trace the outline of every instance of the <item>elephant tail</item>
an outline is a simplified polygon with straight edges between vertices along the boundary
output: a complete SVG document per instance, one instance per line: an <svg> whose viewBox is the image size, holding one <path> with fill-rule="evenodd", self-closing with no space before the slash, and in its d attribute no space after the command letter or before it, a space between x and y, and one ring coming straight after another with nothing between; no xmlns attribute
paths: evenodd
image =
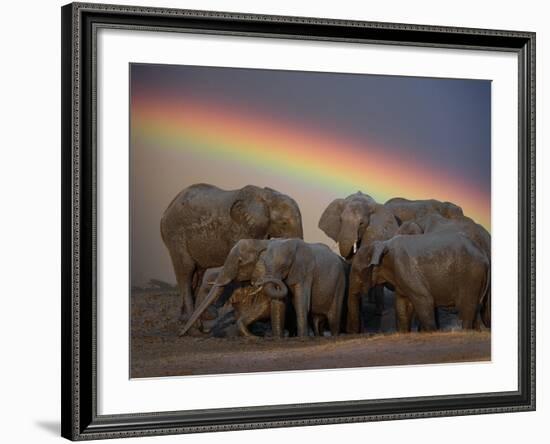
<svg viewBox="0 0 550 444"><path fill-rule="evenodd" d="M160 232L161 238L164 244L168 246L168 236L167 217L167 213L168 209L167 208L161 218L160 223Z"/></svg>
<svg viewBox="0 0 550 444"><path fill-rule="evenodd" d="M489 263L487 271L485 284L480 302L480 312L483 323L487 328L491 328L491 268Z"/></svg>
<svg viewBox="0 0 550 444"><path fill-rule="evenodd" d="M166 245L166 238L164 222L164 215L161 219L160 224L160 230L161 238L164 244Z"/></svg>

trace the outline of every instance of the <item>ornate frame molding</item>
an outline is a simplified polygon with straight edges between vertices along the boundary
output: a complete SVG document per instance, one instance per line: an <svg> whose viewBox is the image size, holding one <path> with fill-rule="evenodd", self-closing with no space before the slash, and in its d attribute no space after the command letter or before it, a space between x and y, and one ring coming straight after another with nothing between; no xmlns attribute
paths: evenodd
<svg viewBox="0 0 550 444"><path fill-rule="evenodd" d="M261 428L311 425L524 411L535 410L535 33L526 32L295 17L78 3L62 7L62 341L62 436L72 440L98 439ZM518 236L519 246L519 391L513 392L395 399L380 401L353 401L260 407L97 416L96 365L96 301L95 297L96 209L95 119L96 115L95 56L96 31L100 27L180 32L201 32L234 35L305 39L516 52L519 60L519 204L520 224Z"/></svg>

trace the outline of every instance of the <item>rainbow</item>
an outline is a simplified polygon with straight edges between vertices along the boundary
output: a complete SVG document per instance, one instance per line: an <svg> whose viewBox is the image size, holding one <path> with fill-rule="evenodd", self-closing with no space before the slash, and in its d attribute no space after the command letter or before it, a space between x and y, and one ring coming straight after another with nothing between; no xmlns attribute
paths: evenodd
<svg viewBox="0 0 550 444"><path fill-rule="evenodd" d="M132 97L131 108L131 143L139 141L151 147L191 151L196 155L219 158L251 167L260 167L274 174L283 174L296 180L340 193L342 197L360 190L372 196L380 203L397 196L413 199L433 198L460 204L466 214L490 230L490 194L475 187L456 175L424 164L412 156L408 158L384 148L353 139L345 135L298 123L274 119L260 113L219 104L190 99L185 101L156 98L141 95Z"/></svg>

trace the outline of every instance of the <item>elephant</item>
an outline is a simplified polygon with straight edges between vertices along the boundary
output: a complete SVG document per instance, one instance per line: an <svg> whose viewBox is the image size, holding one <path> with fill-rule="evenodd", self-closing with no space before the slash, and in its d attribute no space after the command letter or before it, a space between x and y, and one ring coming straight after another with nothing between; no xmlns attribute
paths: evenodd
<svg viewBox="0 0 550 444"><path fill-rule="evenodd" d="M330 203L321 216L318 227L339 244L340 255L353 264L354 254L363 246L369 246L375 241L387 240L394 236L399 227L398 222L391 211L383 205L379 204L370 196L359 191L343 199L336 199ZM359 333L360 329L359 315L361 303L360 299L348 299L346 329L347 333ZM384 297L383 286L372 288L369 296L375 300L377 313L382 314L384 307Z"/></svg>
<svg viewBox="0 0 550 444"><path fill-rule="evenodd" d="M252 278L252 284L265 292L271 299L271 318L272 326L282 325L288 290L290 289L292 302L296 315L297 335L301 337L307 336L309 331L308 314L312 317L314 334L319 335L323 334L322 327L326 321L332 336L340 334L342 311L345 298L347 275L347 263L326 245L318 243L308 243L298 239L275 239L270 241L268 247L257 262ZM280 334L280 330L273 328L274 335Z"/></svg>
<svg viewBox="0 0 550 444"><path fill-rule="evenodd" d="M348 298L348 320L347 331L351 333L358 333L362 331L361 308L361 294L365 292L364 288L361 290L354 289L350 287ZM414 221L407 221L398 228L395 234L398 235L411 235L422 234L423 232L422 228ZM377 301L376 313L380 315L383 307L378 298L383 299L384 295L383 291L384 287L382 286L378 286L374 288L381 293L376 294ZM353 260L352 262L351 273L355 274L358 267L353 268ZM350 281L353 281L352 275L350 275ZM359 251L365 251L363 248Z"/></svg>
<svg viewBox="0 0 550 444"><path fill-rule="evenodd" d="M261 254L266 250L270 241L263 239L241 239L230 250L224 262L222 267L210 269L210 271L204 274L211 278L204 280L198 292L197 299L197 307L178 334L184 336L200 317L207 320L217 317L217 314L205 314L205 311L210 308L212 304L216 302L228 287L250 281L256 268L256 264L259 259ZM201 324L199 320L197 327L200 328Z"/></svg>
<svg viewBox="0 0 550 444"><path fill-rule="evenodd" d="M222 289L224 290L219 293L216 301L202 314L200 323L201 329L205 324L205 322L218 320L222 313L220 310L225 305L232 295L235 292L241 288L241 282L235 279ZM211 289L215 284L217 279L223 271L223 266L206 269L203 275L201 284L196 293L195 304L200 304L208 295Z"/></svg>
<svg viewBox="0 0 550 444"><path fill-rule="evenodd" d="M430 331L436 328L435 307L455 307L458 311L458 315L464 329L479 328L478 312L490 290L490 264L484 253L463 233L447 231L413 235L398 235L386 241L378 241L359 250L353 263L350 278L350 298L364 287L370 288L374 285L385 285L394 290L396 295L395 303L397 327L400 332L410 332L413 313L418 317L422 331Z"/></svg>
<svg viewBox="0 0 550 444"><path fill-rule="evenodd" d="M292 198L273 189L248 185L240 189L227 191L208 184L195 184L181 191L172 201L163 214L160 225L161 237L169 252L182 299L181 319L186 320L194 310L194 294L201 281L204 270L214 267L222 266L229 252L239 239L266 239L274 237L303 238L303 232L301 215L298 205Z"/></svg>
<svg viewBox="0 0 550 444"><path fill-rule="evenodd" d="M488 231L482 226L466 216L458 217L452 219L448 219L438 214L429 214L415 221L423 233L450 232L460 232L467 236L485 255L489 263L491 263L491 237ZM489 329L491 325L491 293L489 288L489 292L483 303L481 310L481 315L484 325Z"/></svg>
<svg viewBox="0 0 550 444"><path fill-rule="evenodd" d="M450 202L442 202L436 199L418 200L411 200L399 197L387 200L384 205L389 210L390 210L397 219L400 225L406 221L417 220L422 217L430 214L437 213L446 218L451 219L464 216L462 208Z"/></svg>
<svg viewBox="0 0 550 444"><path fill-rule="evenodd" d="M205 332L213 332L215 336L234 336L239 335L247 337L255 337L248 328L251 324L257 321L270 319L271 311L271 299L260 289L248 285L241 287L235 289L229 298L222 307L218 310L216 319L202 324L206 326Z"/></svg>

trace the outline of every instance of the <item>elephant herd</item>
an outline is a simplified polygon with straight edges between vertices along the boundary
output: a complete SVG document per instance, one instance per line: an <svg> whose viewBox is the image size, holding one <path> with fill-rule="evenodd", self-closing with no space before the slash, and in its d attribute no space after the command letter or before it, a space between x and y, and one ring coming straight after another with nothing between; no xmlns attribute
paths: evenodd
<svg viewBox="0 0 550 444"><path fill-rule="evenodd" d="M195 184L181 191L167 208L161 220L161 236L170 254L182 299L180 335L252 335L251 326L257 321L269 321L273 337L282 337L286 334L299 336L350 333L362 332L361 297L369 294L382 308L384 287L394 291L397 330L410 332L413 318L417 319L422 331L438 329L437 307L454 307L464 329L490 327L490 235L483 227L464 215L460 207L448 202L394 198L381 205L362 191L331 202L320 217L319 228L338 244L340 256L324 244L304 242L300 209L292 198L275 190L249 185L238 190L226 191L209 184Z"/></svg>

